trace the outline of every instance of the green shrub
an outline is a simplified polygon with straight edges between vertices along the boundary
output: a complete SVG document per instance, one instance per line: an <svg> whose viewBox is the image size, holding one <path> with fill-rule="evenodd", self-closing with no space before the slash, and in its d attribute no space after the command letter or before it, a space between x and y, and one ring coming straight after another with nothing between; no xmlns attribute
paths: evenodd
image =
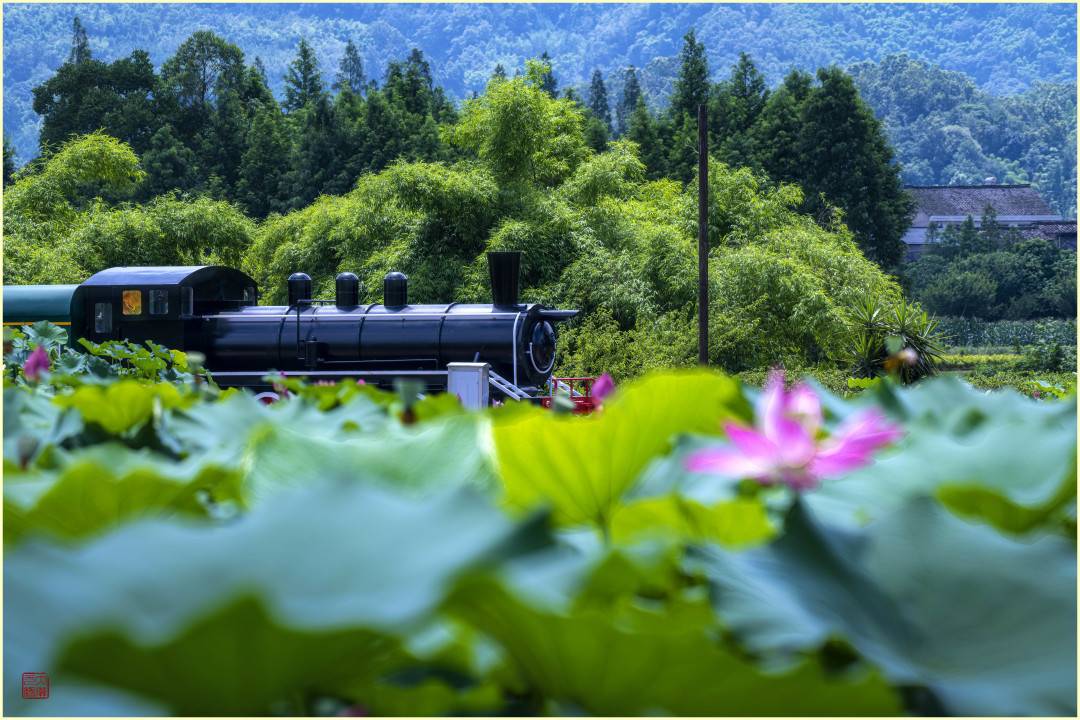
<svg viewBox="0 0 1080 720"><path fill-rule="evenodd" d="M993 353L959 352L957 353L946 353L942 355L938 366L940 370L964 370L991 367L1004 369L1015 368L1022 360L1024 356L1013 353Z"/></svg>
<svg viewBox="0 0 1080 720"><path fill-rule="evenodd" d="M877 298L867 297L849 308L854 333L848 348L852 374L857 378L872 378L895 372L903 383L911 383L935 373L942 354L942 337L936 322L918 304L910 304L903 300L886 307Z"/></svg>
<svg viewBox="0 0 1080 720"><path fill-rule="evenodd" d="M1065 346L1076 345L1077 332L1075 319L1007 320L991 322L974 318L942 317L938 319L940 329L950 347L1005 347L1033 345L1042 342L1056 342Z"/></svg>

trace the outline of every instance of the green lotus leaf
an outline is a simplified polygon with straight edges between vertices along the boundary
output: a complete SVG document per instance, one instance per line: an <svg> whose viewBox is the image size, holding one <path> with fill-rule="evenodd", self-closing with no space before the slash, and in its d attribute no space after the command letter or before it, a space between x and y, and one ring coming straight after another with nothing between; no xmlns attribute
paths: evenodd
<svg viewBox="0 0 1080 720"><path fill-rule="evenodd" d="M12 478L4 485L4 540L8 543L19 542L31 533L47 533L57 538L72 539L83 538L125 521L141 516L178 514L207 517L209 501L243 504L239 471L195 460L178 464L146 450L132 451L117 444L106 444L63 455L56 461L63 465L59 470L33 473Z"/></svg>
<svg viewBox="0 0 1080 720"><path fill-rule="evenodd" d="M933 700L923 710L945 715L1076 715L1076 555L1074 545L1064 538L1049 536L1017 541L987 526L959 519L928 497L911 500L895 512L856 532L835 527L815 518L801 501L794 506L782 537L767 547L732 553L715 546L695 550L687 569L707 575L712 586L711 598L721 620L752 652L767 654L799 653L819 647L831 637L840 637L881 670L894 685L927 688Z"/></svg>
<svg viewBox="0 0 1080 720"><path fill-rule="evenodd" d="M516 592L492 578L470 576L460 584L448 603L450 610L492 636L504 649L524 683L524 691L548 700L550 710L566 712L569 708L593 715L804 715L827 714L889 715L898 713L897 698L880 676L866 667L835 674L827 672L812 658L780 670L765 670L721 642L706 629L716 620L703 601L674 603L660 611L625 602L612 607L579 603L571 609L539 607L528 592Z"/></svg>
<svg viewBox="0 0 1080 720"><path fill-rule="evenodd" d="M882 454L870 465L840 478L827 480L819 490L808 495L807 502L815 512L852 525L889 514L914 496L937 493L946 504L965 516L979 517L1005 531L1024 532L1037 527L1076 497L1076 400L1037 402L1011 392L985 394L948 377L926 382L905 392L890 391L898 415L903 416L906 435L896 449Z"/></svg>
<svg viewBox="0 0 1080 720"><path fill-rule="evenodd" d="M53 692L60 696L69 682L100 683L160 704L177 714L268 714L296 697L354 689L399 667L402 637L441 604L450 582L467 568L481 568L548 542L537 524L517 524L472 492L439 493L417 503L368 485L321 483L296 493L282 493L231 524L212 528L164 521L138 521L75 550L30 541L5 554L5 617L18 619L5 636L5 709L17 715L26 704L18 698L18 673L29 667L52 674Z"/></svg>
<svg viewBox="0 0 1080 720"><path fill-rule="evenodd" d="M106 386L98 385L87 385L77 388L72 394L57 396L53 401L60 408L75 408L86 422L98 424L109 433L118 435L142 425L151 418L156 404L165 409L180 407L193 403L194 399L184 397L175 386L167 383L144 384L134 380L122 380Z"/></svg>
<svg viewBox="0 0 1080 720"><path fill-rule="evenodd" d="M766 541L774 535L775 530L770 522L764 505L757 499L740 498L707 505L673 494L667 496L637 499L618 506L615 511L612 524L612 537L616 542L624 543L650 536L675 537L688 540L713 541L728 546L747 546Z"/></svg>
<svg viewBox="0 0 1080 720"><path fill-rule="evenodd" d="M735 380L716 373L700 371L654 375L620 389L599 413L586 417L561 415L542 411L495 416L493 431L498 468L508 506L520 509L550 503L559 522L570 525L587 523L608 530L617 503L652 460L668 451L675 436L684 433L720 434L722 421L736 416L745 420L750 412Z"/></svg>

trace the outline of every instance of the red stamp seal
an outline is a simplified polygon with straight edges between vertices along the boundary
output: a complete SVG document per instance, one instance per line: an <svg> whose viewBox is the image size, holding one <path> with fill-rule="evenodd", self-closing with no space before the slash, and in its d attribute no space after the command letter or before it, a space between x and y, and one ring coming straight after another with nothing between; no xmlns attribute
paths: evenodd
<svg viewBox="0 0 1080 720"><path fill-rule="evenodd" d="M27 699L47 699L49 696L50 687L48 674L40 672L24 672L22 675L22 698Z"/></svg>

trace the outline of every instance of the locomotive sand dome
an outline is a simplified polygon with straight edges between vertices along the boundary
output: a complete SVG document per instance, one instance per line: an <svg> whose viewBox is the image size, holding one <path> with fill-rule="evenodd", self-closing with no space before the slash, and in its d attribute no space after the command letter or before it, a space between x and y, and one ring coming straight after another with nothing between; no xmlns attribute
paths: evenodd
<svg viewBox="0 0 1080 720"><path fill-rule="evenodd" d="M519 302L520 252L491 252L488 257L493 303L414 305L408 303L408 278L394 271L385 276L383 303L359 305L359 281L351 272L338 275L334 300L313 299L311 278L300 272L288 277L288 306L258 306L256 282L240 271L222 267L113 268L96 274L70 292L71 335L98 342L113 339L152 340L168 347L204 352L207 366L221 386L265 387L262 377L274 370L321 379L363 377L386 385L395 377L415 376L433 387L445 387L447 364L481 362L516 388L533 394L550 379L556 356L555 325L576 315L577 310L560 310ZM14 320L57 319L62 302L60 286L54 286L52 317L10 317ZM31 289L48 295L41 285L35 288L4 287L5 301Z"/></svg>

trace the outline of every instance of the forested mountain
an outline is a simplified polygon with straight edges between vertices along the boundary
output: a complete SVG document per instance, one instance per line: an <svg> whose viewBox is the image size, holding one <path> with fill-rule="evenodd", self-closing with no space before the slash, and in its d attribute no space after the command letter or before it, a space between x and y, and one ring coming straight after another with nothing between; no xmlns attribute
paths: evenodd
<svg viewBox="0 0 1080 720"><path fill-rule="evenodd" d="M980 88L967 74L943 69L905 55L895 55L878 62L861 62L849 68L862 96L884 122L891 142L902 165L904 180L910 184L979 184L990 176L1003 183L1031 182L1057 211L1072 218L1076 216L1076 112L1077 94L1075 82L1053 83L1039 81L1023 92L998 97Z"/></svg>
<svg viewBox="0 0 1080 720"><path fill-rule="evenodd" d="M850 227L865 255L887 268L895 265L902 253L901 237L911 209L882 126L860 96L849 74L835 66L818 69L816 77L793 69L773 93L751 57L742 52L726 79L712 83L705 45L689 30L678 56L679 70L669 102L655 113L649 109L633 66L623 71L624 86L612 109L602 72L595 69L585 98L572 86L560 88L547 52L513 70L563 109L546 118L535 104L507 106L519 125L510 136L481 135L463 143L459 112L470 113L477 100L469 97L458 109L434 80L430 60L417 47L388 66L383 83L367 76L357 47L350 39L332 80L304 37L286 71L283 99L273 97L262 61L209 30L196 31L156 69L144 49L108 63L96 58L81 20L74 18L68 59L50 79L33 88L34 109L42 118L40 141L43 155L19 174L33 174L72 137L101 131L127 144L140 157L144 177L133 187L135 200L141 202L172 193L234 202L255 218L305 207L321 195L343 195L366 173L379 171L398 161L452 161L486 156L503 144L537 146L541 139L581 132L589 151L606 154L612 140L623 136L637 145L647 178L692 182L697 162L694 147L698 105L708 105L711 153L728 167L749 169L765 183L789 183L791 202L830 226L842 220ZM534 180L559 170L546 158L525 154L527 162L505 174L516 182L530 175ZM497 88L506 87L507 69L498 64L485 88L494 103L519 102L524 96L503 97ZM85 201L106 190L90 187L79 193ZM6 168L11 168L10 151L5 149Z"/></svg>
<svg viewBox="0 0 1080 720"><path fill-rule="evenodd" d="M68 57L72 17L78 12L89 34L95 57L106 62L127 56L136 48L145 49L155 66L165 61L195 30L210 29L262 61L271 90L280 97L286 70L300 38L307 38L323 68L336 68L349 39L354 40L367 75L382 80L390 62L419 47L430 60L434 80L455 101L481 91L496 65L519 69L526 59L548 51L560 87L572 86L585 96L594 69L602 70L612 99L621 94L622 68L634 64L647 102L655 109L666 103L678 70L678 55L684 33L692 27L705 45L709 67L719 76L745 51L754 59L770 86L776 86L792 67L812 71L829 63L843 66L905 52L943 68L966 73L978 88L995 95L1024 92L1037 81L1074 83L1076 63L1076 9L1071 4L933 5L858 4L854 5L591 5L581 4L493 5L319 5L263 4L234 5L8 4L4 8L4 124L23 163L37 152L38 119L32 110L31 89L47 79Z"/></svg>

